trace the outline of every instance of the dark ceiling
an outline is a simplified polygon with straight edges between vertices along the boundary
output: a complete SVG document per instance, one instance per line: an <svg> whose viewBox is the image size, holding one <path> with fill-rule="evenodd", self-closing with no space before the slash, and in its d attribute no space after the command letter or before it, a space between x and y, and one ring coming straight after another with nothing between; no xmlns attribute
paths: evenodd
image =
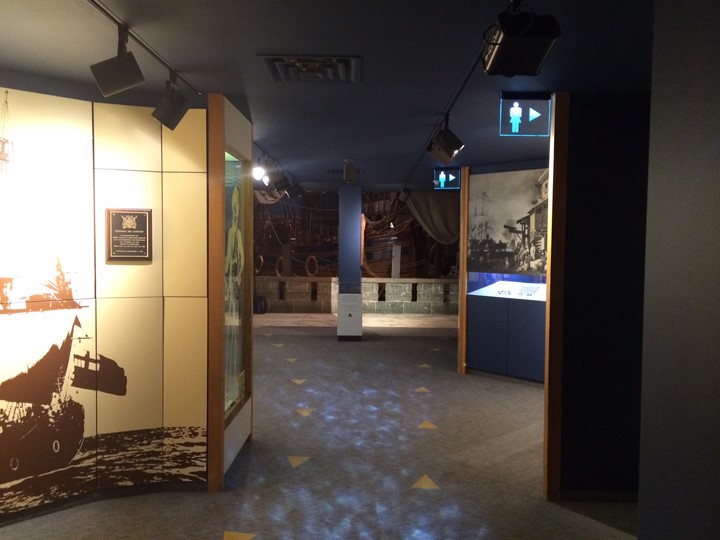
<svg viewBox="0 0 720 540"><path fill-rule="evenodd" d="M486 30L510 4L507 0L25 0L2 0L0 7L0 86L92 100L155 106L162 93L169 70L135 41L139 39L200 93L221 92L253 122L257 155L265 152L277 161L290 179L307 190L335 188L342 180L343 160L352 159L359 172L358 180L366 190L428 189L431 185L432 169L440 164L424 151L433 133L448 111L451 129L467 146L452 163L486 171L537 165L548 159L548 138L498 136L499 91L617 91L648 92L650 87L652 0L633 1L571 2L564 0L526 0L522 5L540 15L553 14L562 31L538 76L489 76L477 62ZM141 86L105 100L94 82L89 66L117 53L117 26L97 5L131 28L128 49L135 55L147 82ZM265 60L289 56L346 57L355 71L352 82L317 80L276 82ZM189 98L194 92L181 81L179 89ZM193 97L194 106L205 106L203 95Z"/></svg>

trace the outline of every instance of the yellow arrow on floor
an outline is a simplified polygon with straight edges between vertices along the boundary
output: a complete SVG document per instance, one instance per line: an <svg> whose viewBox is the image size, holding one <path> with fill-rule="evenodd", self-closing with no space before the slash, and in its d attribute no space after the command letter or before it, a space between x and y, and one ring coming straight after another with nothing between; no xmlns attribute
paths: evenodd
<svg viewBox="0 0 720 540"><path fill-rule="evenodd" d="M423 429L438 429L438 427L432 423L426 420L419 425L418 428Z"/></svg>
<svg viewBox="0 0 720 540"><path fill-rule="evenodd" d="M427 363L425 363L418 366L421 368L431 368L431 365Z"/></svg>
<svg viewBox="0 0 720 540"><path fill-rule="evenodd" d="M290 363L294 363L297 359L296 357L290 357L285 360Z"/></svg>
<svg viewBox="0 0 720 540"><path fill-rule="evenodd" d="M418 489L439 489L439 486L432 481L427 475L423 475L412 487Z"/></svg>
<svg viewBox="0 0 720 540"><path fill-rule="evenodd" d="M310 459L312 459L308 456L287 456L288 459L293 469L296 468L304 463Z"/></svg>
<svg viewBox="0 0 720 540"><path fill-rule="evenodd" d="M435 348L431 349L431 352L439 352L440 350L440 348Z"/></svg>
<svg viewBox="0 0 720 540"><path fill-rule="evenodd" d="M297 385L301 385L308 379L293 379L292 382L293 382Z"/></svg>
<svg viewBox="0 0 720 540"><path fill-rule="evenodd" d="M296 409L296 412L302 416L304 416L305 417L310 415L315 409Z"/></svg>
<svg viewBox="0 0 720 540"><path fill-rule="evenodd" d="M223 540L250 540L256 537L258 535L253 534L234 532L230 532L226 531L224 534Z"/></svg>
<svg viewBox="0 0 720 540"><path fill-rule="evenodd" d="M423 386L419 387L414 391L421 393L428 392L430 392L430 390Z"/></svg>

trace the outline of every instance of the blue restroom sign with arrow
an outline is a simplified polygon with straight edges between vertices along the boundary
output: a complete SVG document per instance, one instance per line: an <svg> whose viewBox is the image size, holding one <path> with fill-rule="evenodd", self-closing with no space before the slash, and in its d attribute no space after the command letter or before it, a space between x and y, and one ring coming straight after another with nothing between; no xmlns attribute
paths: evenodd
<svg viewBox="0 0 720 540"><path fill-rule="evenodd" d="M550 99L533 99L503 96L500 101L500 136L521 136L550 137Z"/></svg>

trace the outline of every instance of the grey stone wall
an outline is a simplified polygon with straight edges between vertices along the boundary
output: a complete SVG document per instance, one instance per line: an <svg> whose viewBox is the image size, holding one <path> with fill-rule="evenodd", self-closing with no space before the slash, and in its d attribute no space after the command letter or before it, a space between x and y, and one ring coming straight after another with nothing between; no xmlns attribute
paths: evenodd
<svg viewBox="0 0 720 540"><path fill-rule="evenodd" d="M362 285L363 313L422 314L457 314L459 291L457 280L448 279L376 278L363 278ZM268 312L281 313L337 313L338 279L328 277L293 277L255 276L255 295L265 297Z"/></svg>
<svg viewBox="0 0 720 540"><path fill-rule="evenodd" d="M333 301L331 278L291 277L256 276L254 284L255 288L255 295L265 297L268 312L281 313L331 313L333 302L336 306L336 299Z"/></svg>

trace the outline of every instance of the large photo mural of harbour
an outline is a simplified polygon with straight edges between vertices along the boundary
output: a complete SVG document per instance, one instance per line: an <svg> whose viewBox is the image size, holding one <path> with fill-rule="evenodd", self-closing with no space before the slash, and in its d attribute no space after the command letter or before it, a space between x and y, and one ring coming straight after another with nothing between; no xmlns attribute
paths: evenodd
<svg viewBox="0 0 720 540"><path fill-rule="evenodd" d="M94 206L92 103L2 89L12 121L3 121L4 153L0 181L3 198L0 226L0 522L18 512L108 488L167 482L206 482L206 430L204 425L164 426L162 297L147 299L96 298L96 238L102 234L102 210Z"/></svg>
<svg viewBox="0 0 720 540"><path fill-rule="evenodd" d="M518 274L532 276L545 276L547 261L548 219L548 194L549 172L547 168L530 170L474 175L470 177L468 212L468 245L467 272Z"/></svg>

